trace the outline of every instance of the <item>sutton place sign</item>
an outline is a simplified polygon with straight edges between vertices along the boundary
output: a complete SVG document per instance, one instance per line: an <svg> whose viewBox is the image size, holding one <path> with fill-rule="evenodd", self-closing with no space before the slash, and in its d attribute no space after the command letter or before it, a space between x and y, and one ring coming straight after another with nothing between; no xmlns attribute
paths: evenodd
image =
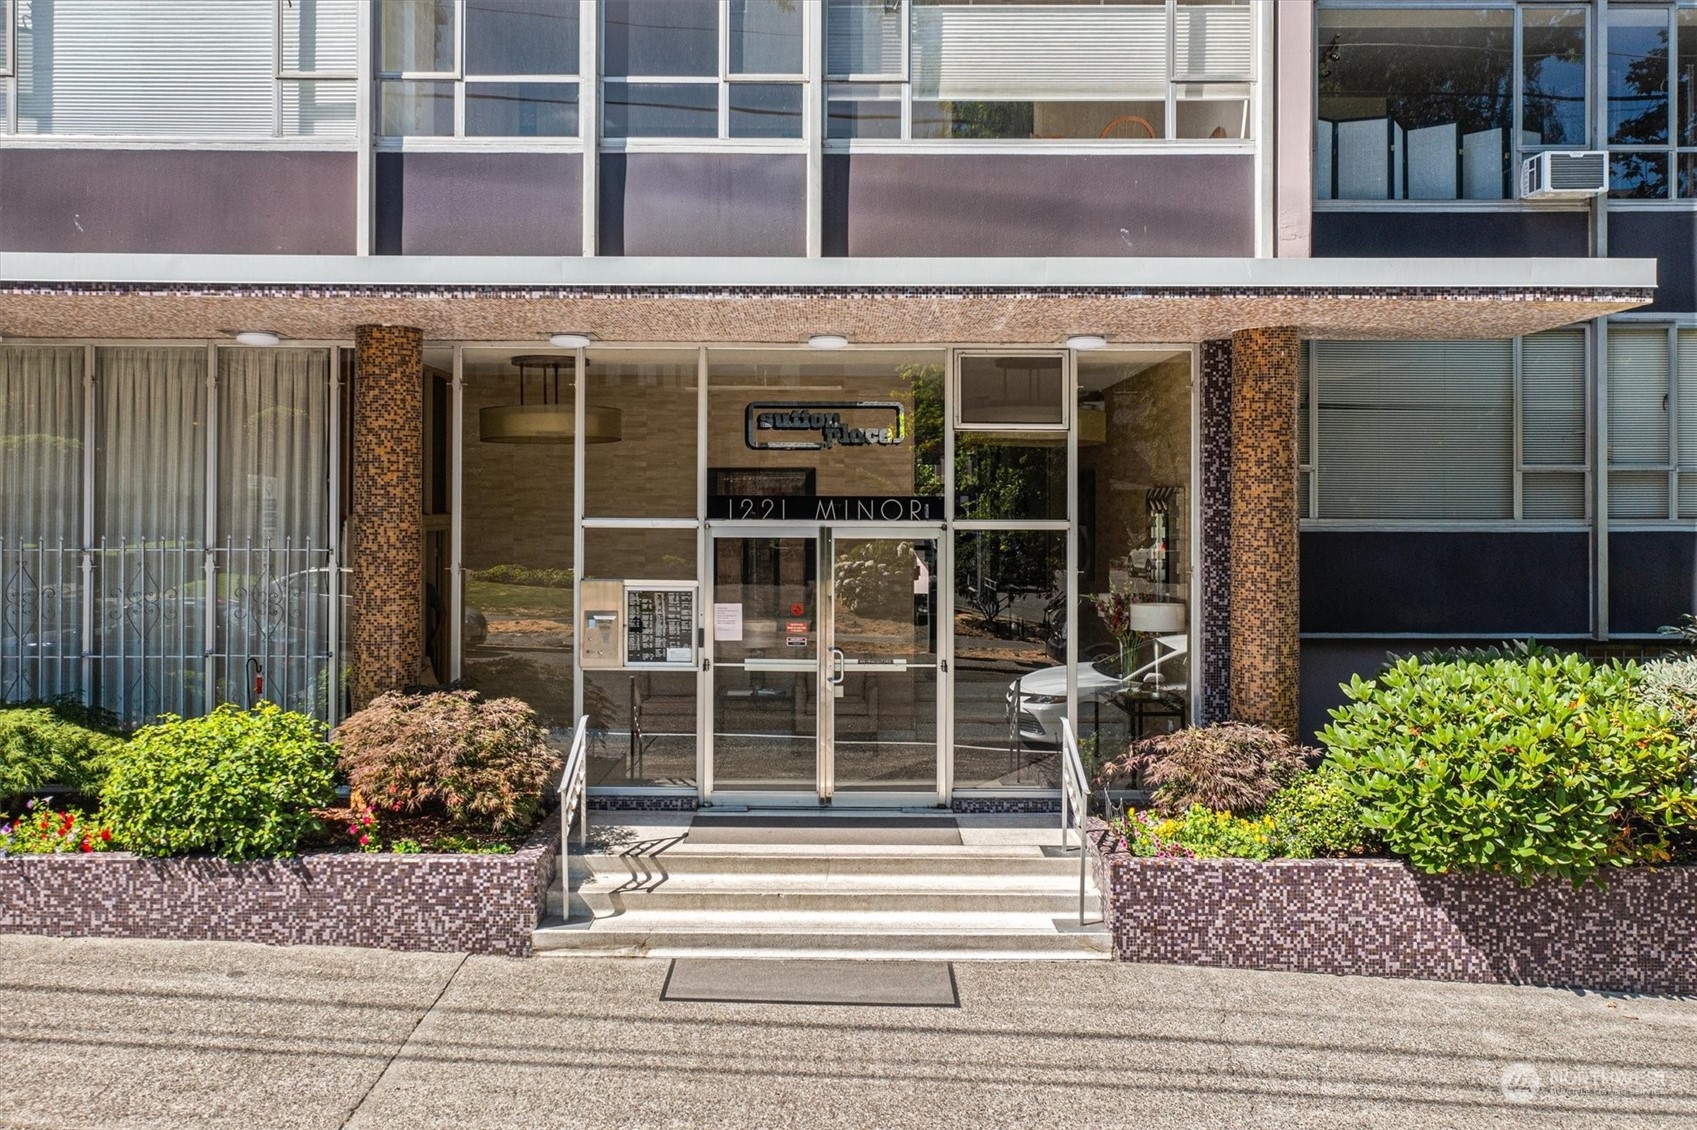
<svg viewBox="0 0 1697 1130"><path fill-rule="evenodd" d="M747 447L754 450L828 450L834 447L894 446L902 443L905 431L903 405L896 401L856 401L852 402L756 402L748 404L745 415ZM810 438L775 438L773 432L812 433ZM856 422L844 421L843 412L857 413ZM890 426L878 426L885 420L891 420Z"/></svg>

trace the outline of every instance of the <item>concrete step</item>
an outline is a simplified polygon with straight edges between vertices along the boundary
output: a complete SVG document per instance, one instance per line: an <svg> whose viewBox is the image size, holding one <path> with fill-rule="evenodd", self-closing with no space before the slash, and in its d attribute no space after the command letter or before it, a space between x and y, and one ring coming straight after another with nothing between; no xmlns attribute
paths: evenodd
<svg viewBox="0 0 1697 1130"><path fill-rule="evenodd" d="M645 848L571 855L568 866L573 877L595 874L641 879L689 874L747 874L828 877L834 875L972 875L1010 877L1077 875L1080 863L1077 849L1030 845L965 847L843 846L798 848L770 845L692 847L685 842L652 851Z"/></svg>
<svg viewBox="0 0 1697 1130"><path fill-rule="evenodd" d="M1000 960L1019 959L1106 959L1110 939L1100 925L1079 929L1073 916L999 912L915 913L910 912L674 911L644 909L613 917L571 923L550 917L534 935L536 953L587 956L835 956L868 959Z"/></svg>
<svg viewBox="0 0 1697 1130"><path fill-rule="evenodd" d="M1034 877L998 882L993 877L883 876L832 876L821 879L794 875L764 876L734 875L682 875L648 883L609 875L590 875L573 887L568 914L558 883L549 891L549 914L570 919L603 918L633 910L726 910L962 912L984 911L1061 914L1078 912L1077 876ZM1094 887L1087 894L1088 905L1095 905Z"/></svg>

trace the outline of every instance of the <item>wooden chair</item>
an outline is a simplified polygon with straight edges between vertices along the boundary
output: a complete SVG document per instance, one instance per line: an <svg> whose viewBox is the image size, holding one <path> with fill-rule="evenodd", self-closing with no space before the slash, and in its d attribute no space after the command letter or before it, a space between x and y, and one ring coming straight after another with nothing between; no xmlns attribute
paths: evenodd
<svg viewBox="0 0 1697 1130"><path fill-rule="evenodd" d="M1145 118L1135 115L1122 115L1109 122L1102 130L1099 136L1102 139L1154 139L1157 135L1151 124Z"/></svg>

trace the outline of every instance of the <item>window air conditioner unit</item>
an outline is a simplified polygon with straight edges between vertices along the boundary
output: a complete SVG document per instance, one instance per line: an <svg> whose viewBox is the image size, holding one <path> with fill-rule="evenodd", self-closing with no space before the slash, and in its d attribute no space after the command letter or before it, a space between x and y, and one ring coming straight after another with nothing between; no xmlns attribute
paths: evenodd
<svg viewBox="0 0 1697 1130"><path fill-rule="evenodd" d="M1523 162L1521 199L1546 201L1580 199L1605 194L1608 188L1608 154L1600 151L1556 152L1549 150L1528 158Z"/></svg>

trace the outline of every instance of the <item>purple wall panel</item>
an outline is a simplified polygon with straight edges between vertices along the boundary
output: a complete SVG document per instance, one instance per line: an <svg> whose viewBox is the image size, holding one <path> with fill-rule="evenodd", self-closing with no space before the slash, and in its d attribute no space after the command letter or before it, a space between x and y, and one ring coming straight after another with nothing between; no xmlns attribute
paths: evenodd
<svg viewBox="0 0 1697 1130"><path fill-rule="evenodd" d="M352 152L218 151L13 148L0 159L0 250L39 252L229 254L351 254L355 252L356 155Z"/></svg>
<svg viewBox="0 0 1697 1130"><path fill-rule="evenodd" d="M604 155L601 160L600 240L602 254L638 256L801 256L806 254L806 158L795 154L681 154L637 153Z"/></svg>
<svg viewBox="0 0 1697 1130"><path fill-rule="evenodd" d="M581 156L571 153L382 153L376 160L377 195L376 216L378 254L435 255L581 255Z"/></svg>
<svg viewBox="0 0 1697 1130"><path fill-rule="evenodd" d="M1253 157L1241 154L1199 155L1126 154L1070 155L960 154L831 154L825 168L825 250L831 256L1246 256L1254 254Z"/></svg>

